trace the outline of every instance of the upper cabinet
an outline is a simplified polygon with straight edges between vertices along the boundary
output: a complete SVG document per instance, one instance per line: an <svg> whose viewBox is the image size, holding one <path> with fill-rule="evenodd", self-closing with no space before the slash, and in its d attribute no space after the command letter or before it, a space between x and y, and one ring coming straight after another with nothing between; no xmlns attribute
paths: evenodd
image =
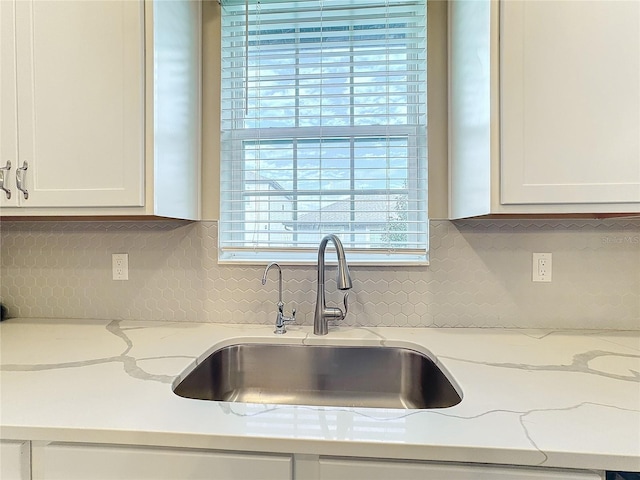
<svg viewBox="0 0 640 480"><path fill-rule="evenodd" d="M64 0L7 0L0 2L1 45L0 100L0 178L4 191L0 191L0 204L2 216L160 216L193 219L199 218L200 64L200 2L110 0L86 2L71 2Z"/></svg>
<svg viewBox="0 0 640 480"><path fill-rule="evenodd" d="M450 218L457 218L493 214L631 214L640 212L640 3L634 0L614 2L603 0L584 2L551 1L531 2L455 1L450 2Z"/></svg>
<svg viewBox="0 0 640 480"><path fill-rule="evenodd" d="M4 206L51 207L142 206L144 202L143 162L144 156L144 114L143 9L140 3L121 1L89 2L48 1L2 1L2 145L2 163L11 162L11 170L4 170L6 188L11 189L11 199L3 195Z"/></svg>

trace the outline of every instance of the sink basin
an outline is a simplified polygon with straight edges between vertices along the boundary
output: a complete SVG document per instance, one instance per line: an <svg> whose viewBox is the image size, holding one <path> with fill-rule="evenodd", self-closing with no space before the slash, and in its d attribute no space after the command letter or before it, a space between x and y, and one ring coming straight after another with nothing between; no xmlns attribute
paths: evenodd
<svg viewBox="0 0 640 480"><path fill-rule="evenodd" d="M411 409L428 409L450 407L462 401L459 391L429 357L416 351L399 347L281 345L244 343L225 347L216 351L193 369L173 390L177 395L188 398L217 401L276 404Z"/></svg>

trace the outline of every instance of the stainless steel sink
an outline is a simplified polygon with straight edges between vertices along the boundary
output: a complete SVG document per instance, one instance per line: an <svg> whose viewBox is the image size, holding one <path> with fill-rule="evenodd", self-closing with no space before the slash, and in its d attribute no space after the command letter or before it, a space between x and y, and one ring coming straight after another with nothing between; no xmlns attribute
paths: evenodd
<svg viewBox="0 0 640 480"><path fill-rule="evenodd" d="M444 373L426 356L410 349L395 347L327 346L254 344L248 343L228 346L214 352L173 388L177 395L189 398L217 401L301 405L418 409L444 408L459 404L461 395Z"/></svg>

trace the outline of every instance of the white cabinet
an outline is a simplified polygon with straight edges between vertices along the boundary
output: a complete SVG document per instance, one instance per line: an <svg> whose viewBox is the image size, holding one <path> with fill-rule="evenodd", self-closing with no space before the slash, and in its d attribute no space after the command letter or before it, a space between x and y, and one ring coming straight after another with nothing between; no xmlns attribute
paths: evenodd
<svg viewBox="0 0 640 480"><path fill-rule="evenodd" d="M126 479L147 480L172 480L177 478L188 480L384 480L511 480L604 480L604 472L596 471L500 465L441 463L431 462L319 456L215 451L202 449L56 442L33 442L31 449L31 478L29 472L28 442L1 442L2 460L10 459L2 468L2 480L6 479L61 480L109 480ZM20 461L16 460L22 450L26 452ZM10 475L15 470L27 476Z"/></svg>
<svg viewBox="0 0 640 480"><path fill-rule="evenodd" d="M544 2L521 2L480 0L476 2L456 1L450 3L450 174L450 218L493 214L619 214L640 212L640 3L633 1L612 2L605 0L585 2L548 1Z"/></svg>
<svg viewBox="0 0 640 480"><path fill-rule="evenodd" d="M4 186L11 190L11 199L0 190L0 204L2 216L152 215L197 219L199 215L199 148L200 2L109 0L71 2L64 0L7 0L1 2L1 48L0 167L11 161L11 170L3 170Z"/></svg>
<svg viewBox="0 0 640 480"><path fill-rule="evenodd" d="M15 74L16 48L14 23L16 4L15 0L0 1L0 189L0 206L17 205L18 197L14 180L18 157L17 126L17 80Z"/></svg>
<svg viewBox="0 0 640 480"><path fill-rule="evenodd" d="M53 443L45 445L33 445L33 480L111 480L122 479L151 480L173 480L177 479L192 480L292 480L292 457L285 455L270 455L216 452L207 450L106 445L87 445L63 443Z"/></svg>
<svg viewBox="0 0 640 480"><path fill-rule="evenodd" d="M30 442L26 441L22 441L0 440L0 478L3 480L28 480L31 478L30 469Z"/></svg>
<svg viewBox="0 0 640 480"><path fill-rule="evenodd" d="M640 3L636 1L618 1L600 0L584 2L551 1L547 2L503 2L501 14L501 50L502 202L506 204L533 203L640 203Z"/></svg>
<svg viewBox="0 0 640 480"><path fill-rule="evenodd" d="M7 121L7 130L2 123L2 143L8 142L10 151L4 152L1 160L13 163L8 185L12 190L12 205L32 207L109 206L139 206L143 204L144 91L143 4L135 1L111 1L81 2L29 0L25 1L2 1L3 47L2 119ZM16 178L23 184L23 192L17 189Z"/></svg>
<svg viewBox="0 0 640 480"><path fill-rule="evenodd" d="M475 480L603 480L603 474L586 471L500 466L442 464L423 462L378 461L322 458L321 456L318 470L319 474L317 480Z"/></svg>

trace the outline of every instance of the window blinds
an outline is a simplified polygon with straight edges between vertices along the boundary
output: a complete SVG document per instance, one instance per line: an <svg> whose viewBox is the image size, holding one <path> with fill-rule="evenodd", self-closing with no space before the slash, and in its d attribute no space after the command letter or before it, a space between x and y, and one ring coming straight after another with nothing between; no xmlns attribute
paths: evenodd
<svg viewBox="0 0 640 480"><path fill-rule="evenodd" d="M426 1L396 0L246 0L222 0L221 177L220 261L304 261L313 258L322 235L337 233L348 252L350 262L425 262L427 249L426 130Z"/></svg>

